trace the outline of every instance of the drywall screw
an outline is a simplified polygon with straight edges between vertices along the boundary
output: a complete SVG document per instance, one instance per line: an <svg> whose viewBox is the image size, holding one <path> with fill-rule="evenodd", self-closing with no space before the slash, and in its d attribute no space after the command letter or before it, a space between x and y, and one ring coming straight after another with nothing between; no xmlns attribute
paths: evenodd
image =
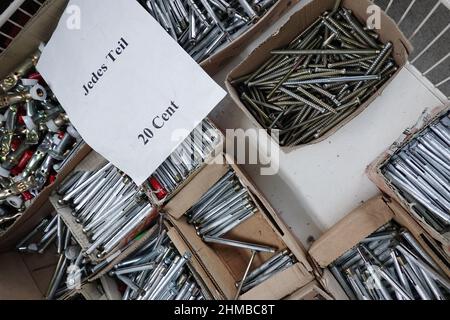
<svg viewBox="0 0 450 320"><path fill-rule="evenodd" d="M299 91L304 95L317 104L321 106L326 110L334 114L337 114L336 110L326 103L316 97L301 87L299 87L298 86L297 91Z"/></svg>
<svg viewBox="0 0 450 320"><path fill-rule="evenodd" d="M372 47L377 49L378 45L373 38L368 35L362 28L357 21L356 22L352 16L351 17L350 11L344 8L342 8L340 12L341 12L342 16L346 19L348 23L356 33L358 33L361 38L371 46Z"/></svg>
<svg viewBox="0 0 450 320"><path fill-rule="evenodd" d="M343 54L347 54L368 55L379 54L380 50L365 49L357 50L359 49L351 50L344 49L342 50L330 50L324 49L326 50L272 50L271 53L275 55L326 55Z"/></svg>
<svg viewBox="0 0 450 320"><path fill-rule="evenodd" d="M394 60L390 58L393 47L391 42L383 46L366 30L356 30L359 26L352 16L352 25L337 11L326 12L284 48L273 50L271 57L254 72L240 77L232 82L241 94L241 100L261 125L268 131L276 128L281 130L280 142L281 146L294 146L310 142L320 138L333 127L349 117L397 71ZM317 117L314 109L328 115L321 118L316 121L304 122ZM365 37L360 36L361 31L367 33ZM301 87L293 93L291 88L296 88ZM340 117L334 115L335 112L341 113ZM376 43L373 47L367 42ZM335 69L343 66L346 69Z"/></svg>

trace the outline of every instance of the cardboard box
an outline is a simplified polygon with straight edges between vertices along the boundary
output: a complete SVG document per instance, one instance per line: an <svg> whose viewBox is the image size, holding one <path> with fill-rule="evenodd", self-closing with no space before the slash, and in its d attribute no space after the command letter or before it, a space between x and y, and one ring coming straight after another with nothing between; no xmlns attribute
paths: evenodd
<svg viewBox="0 0 450 320"><path fill-rule="evenodd" d="M325 292L317 281L314 281L297 291L286 297L284 300L334 300L332 296Z"/></svg>
<svg viewBox="0 0 450 320"><path fill-rule="evenodd" d="M89 280L90 282L100 279L100 280L106 278L111 281L108 286L114 288L111 290L114 294L117 286L117 279L112 279L107 276L107 273L113 269L115 265L119 264L137 251L148 242L155 230L159 228L159 226L154 226L151 230L144 232L138 240L121 252L121 254L115 258L104 268L99 272L93 275ZM196 281L199 286L209 299L221 300L223 296L217 291L208 275L201 267L196 257L192 256L187 265ZM183 240L177 231L166 222L164 225L168 230L167 234L173 245L181 255L187 252L191 252L188 246Z"/></svg>
<svg viewBox="0 0 450 320"><path fill-rule="evenodd" d="M151 237L153 233L158 226L156 225L149 229L145 231L141 234L131 243L120 249L115 252L115 254L101 262L105 264L105 265L95 272L89 277L88 281L92 282L101 278L114 268L114 266L118 264L124 260L144 245Z"/></svg>
<svg viewBox="0 0 450 320"><path fill-rule="evenodd" d="M32 202L30 206L25 211L20 218L17 219L4 233L0 233L0 252L4 251L15 245L15 244L19 239L21 234L32 230L36 224L46 216L51 206L48 201L50 195L56 187L58 185L64 180L77 164L82 159L91 151L90 146L84 145L63 168L58 174L54 183L44 188Z"/></svg>
<svg viewBox="0 0 450 320"><path fill-rule="evenodd" d="M0 66L0 77L3 77L13 70L11 67L19 63L32 53L33 53L40 43L49 41L69 1L67 0L47 0L46 2L36 15L32 18L21 32L17 36L6 50L0 56L0 60L5 61ZM239 53L253 39L280 18L286 12L300 0L278 0L262 18L250 28L225 47L199 64L207 72L212 75L220 71L225 64L227 60Z"/></svg>
<svg viewBox="0 0 450 320"><path fill-rule="evenodd" d="M410 216L397 202L382 196L378 196L368 201L361 206L350 213L329 230L320 238L314 243L309 251L310 255L317 265L325 269L336 260L349 250L356 246L361 241L392 220L408 230L420 244L423 248L446 274L450 276L450 270L445 263L428 244L427 240L429 236ZM321 282L322 285L326 286L326 282ZM330 288L324 287L328 292Z"/></svg>
<svg viewBox="0 0 450 320"><path fill-rule="evenodd" d="M200 199L203 194L209 189L231 168L235 171L243 186L248 188L250 195L258 209L255 215L241 224L226 235L227 238L266 245L276 248L277 252L287 248L293 253L298 262L289 268L276 274L240 297L243 300L258 300L281 299L309 283L313 279L312 270L303 248L299 245L283 222L279 219L274 210L242 170L226 155L219 155L215 162L208 165L195 176L188 185L183 189L166 205L165 209L172 224L197 258L203 269L207 272L224 299L233 299L237 290L235 283L241 280L251 255L250 251L241 249L207 244L197 235L194 227L186 222L185 212ZM258 253L255 259L253 269L269 259L273 255Z"/></svg>
<svg viewBox="0 0 450 320"><path fill-rule="evenodd" d="M21 253L17 252L15 248L0 254L0 300L41 300L46 299L48 287L56 269L59 257L56 251L56 246L53 242L43 254L35 254ZM103 274L101 277L97 277L95 283L83 283L80 289L72 289L57 300L71 300L75 299L92 300L120 300L121 297L115 284L107 275ZM50 204L46 211L41 207L42 214L37 215L28 221L32 229L41 222L42 219L51 215L53 209ZM23 239L31 230L21 229L16 235L18 238L17 242ZM35 218L42 215L41 220L36 220Z"/></svg>
<svg viewBox="0 0 450 320"><path fill-rule="evenodd" d="M98 301L101 301L108 300L105 294L96 284L92 283L87 283L82 286L79 290L76 290L72 292L68 295L58 300L70 301L73 300Z"/></svg>
<svg viewBox="0 0 450 320"><path fill-rule="evenodd" d="M205 297L205 299L210 300L224 300L225 298L219 289L216 287L214 279L211 276L203 267L199 260L197 255L193 254L190 245L186 243L184 238L179 232L176 228L170 227L169 228L169 224L165 224L168 228L168 235L173 244L180 254L187 252L191 253L192 257L187 264L198 285L199 285L203 292L209 294L209 297Z"/></svg>
<svg viewBox="0 0 450 320"><path fill-rule="evenodd" d="M15 70L16 66L26 59L37 50L42 41L48 40L58 21L56 18L62 14L68 1L47 1L20 32L7 49L0 54L0 78L4 77ZM75 165L91 150L86 144L66 165L59 173L55 183L43 189L33 201L31 205L23 214L6 232L0 233L0 252L7 250L20 238L17 235L31 230L38 220L39 221L46 215L49 208L48 198L55 186L61 182L72 170Z"/></svg>
<svg viewBox="0 0 450 320"><path fill-rule="evenodd" d="M0 300L43 300L47 291L51 279L54 273L58 259L56 255L56 250L48 250L42 255L26 255L11 251L0 254Z"/></svg>
<svg viewBox="0 0 450 320"><path fill-rule="evenodd" d="M75 300L98 301L103 301L107 300L112 301L116 301L121 300L121 295L119 291L116 283L113 279L108 276L104 276L100 278L99 277L99 281L93 282L89 282L82 285L80 289L73 290L63 297L57 300Z"/></svg>
<svg viewBox="0 0 450 320"><path fill-rule="evenodd" d="M69 1L67 0L47 0L36 14L19 33L4 52L0 53L0 78L2 78L14 71L14 67L18 65L36 51L42 42L47 42L50 38L57 25L60 17L63 13Z"/></svg>
<svg viewBox="0 0 450 320"><path fill-rule="evenodd" d="M231 97L251 121L255 128L260 129L264 129L243 103L240 98L240 94L232 84L232 81L248 74L254 71L271 57L271 50L282 48L286 46L320 16L326 11L332 10L335 4L335 0L314 0L292 15L286 24L282 26L279 30L266 40L257 48L228 75L225 83L228 91ZM384 43L391 41L393 44L393 56L397 64L400 68L385 84L353 113L343 121L320 138L308 144L316 143L325 140L360 114L381 94L406 63L412 48L408 41L398 28L394 21L381 11L381 30L376 30L380 37L380 40ZM361 21L367 21L368 16L367 7L373 3L366 0L342 0L342 6L348 9L352 10L353 14ZM286 152L294 150L303 146L298 146L293 148L287 147L281 148Z"/></svg>
<svg viewBox="0 0 450 320"><path fill-rule="evenodd" d="M433 108L426 110L419 121L411 128L406 129L403 135L375 160L368 167L366 171L369 178L376 184L378 188L401 204L405 210L409 212L412 217L436 240L441 243L447 256L447 260L450 265L450 234L449 232L442 234L437 231L420 216L408 203L395 187L385 178L381 171L385 164L390 161L391 158L407 144L427 128L430 124L450 111L450 104Z"/></svg>
<svg viewBox="0 0 450 320"><path fill-rule="evenodd" d="M54 274L58 259L55 248L51 248L41 255L35 254L23 254L12 251L6 253L0 254L0 300L45 300L45 296L50 282ZM112 279L103 276L98 283L86 283L78 290L74 290L59 299L62 300L73 300L80 296L85 300L120 300L121 297L114 283L111 283Z"/></svg>
<svg viewBox="0 0 450 320"><path fill-rule="evenodd" d="M75 217L72 214L73 210L69 205L57 203L62 198L55 193L50 196L50 201L54 208L61 216L64 222L70 230L73 236L81 247L83 251L87 250L92 244L87 236L83 231L82 225L77 222ZM99 257L98 254L101 253L96 250L88 256L93 263L99 263L115 255L117 251L122 248L136 237L140 233L146 229L157 217L157 213L156 210L150 210L148 216L149 217L144 220L132 231L110 252L105 256ZM90 171L95 170L108 162L105 159L95 151L91 151L72 171Z"/></svg>

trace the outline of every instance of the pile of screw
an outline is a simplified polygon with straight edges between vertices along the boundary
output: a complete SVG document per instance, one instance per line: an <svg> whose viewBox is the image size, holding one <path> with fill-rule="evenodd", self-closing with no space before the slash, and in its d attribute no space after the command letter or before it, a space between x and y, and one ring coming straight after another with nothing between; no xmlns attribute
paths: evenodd
<svg viewBox="0 0 450 320"><path fill-rule="evenodd" d="M185 181L213 154L216 147L220 141L218 130L207 120L203 120L201 124L194 129L193 131L153 174L149 179L147 188L151 190L160 201L164 199L175 191Z"/></svg>
<svg viewBox="0 0 450 320"><path fill-rule="evenodd" d="M392 185L396 187L411 206L423 219L437 231L444 234L450 231L450 122L449 113L433 123L392 157L388 164L382 169L384 175Z"/></svg>
<svg viewBox="0 0 450 320"><path fill-rule="evenodd" d="M359 300L430 300L434 299L445 300L449 298L450 288L450 281L434 261L408 231L400 228L393 223L389 223L365 239L334 262L330 269L350 299Z"/></svg>
<svg viewBox="0 0 450 320"><path fill-rule="evenodd" d="M63 205L68 203L73 209L72 214L83 227L83 231L91 242L91 246L87 248L85 254L89 255L96 252L98 258L102 258L109 254L114 249L150 215L152 208L143 190L139 188L126 176L112 165L108 163L97 170L84 172L80 171L76 172L64 181L56 192L61 196L59 203Z"/></svg>
<svg viewBox="0 0 450 320"><path fill-rule="evenodd" d="M277 133L280 145L291 147L309 143L323 136L350 116L383 85L388 81L398 68L391 56L393 45L390 41L384 45L379 41L376 33L363 27L348 9L338 7L331 12L326 12L296 38L284 49L271 51L272 57L254 72L233 81L241 95L241 100L262 126L273 134Z"/></svg>
<svg viewBox="0 0 450 320"><path fill-rule="evenodd" d="M89 261L83 257L80 246L77 244L70 231L65 225L59 215L54 216L44 220L16 246L19 252L24 253L36 253L43 254L52 244L56 244L59 259L53 276L48 288L46 296L48 300L58 299L86 281L88 274Z"/></svg>
<svg viewBox="0 0 450 320"><path fill-rule="evenodd" d="M160 227L159 232L155 232L147 243L125 260L116 265L110 275L115 277L126 286L123 296L123 300L203 300L205 297L196 281L187 264L191 257L190 253L186 253L182 256L173 247L168 236L166 228Z"/></svg>
<svg viewBox="0 0 450 320"><path fill-rule="evenodd" d="M64 111L34 68L39 56L38 52L27 60L12 73L0 82L0 204L0 232L5 230L15 222L29 206L33 200L45 186L54 182L57 173L68 160L72 154L71 150L79 148L83 143L78 133L70 124Z"/></svg>
<svg viewBox="0 0 450 320"><path fill-rule="evenodd" d="M167 1L161 0L140 0L140 2L171 36L198 62L200 62L209 57L233 41L247 30L272 7L276 0L171 0Z"/></svg>
<svg viewBox="0 0 450 320"><path fill-rule="evenodd" d="M268 260L263 264L255 269L250 273L248 275L243 283L242 288L243 293L247 292L273 276L278 273L286 269L295 264L295 259L291 253L287 250L278 253ZM240 286L240 282L236 283L236 287Z"/></svg>

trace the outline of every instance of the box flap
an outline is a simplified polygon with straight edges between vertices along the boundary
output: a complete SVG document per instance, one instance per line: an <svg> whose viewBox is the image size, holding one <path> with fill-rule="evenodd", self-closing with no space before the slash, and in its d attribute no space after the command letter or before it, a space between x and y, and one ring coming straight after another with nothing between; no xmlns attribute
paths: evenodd
<svg viewBox="0 0 450 320"><path fill-rule="evenodd" d="M217 286L213 279L211 279L210 275L205 271L195 256L193 256L189 263L194 272L198 275L203 283L197 283L200 285L206 285L208 291L213 295L214 299L223 300L224 296L222 292L218 290ZM180 253L188 252L192 252L193 250L185 241L176 228L171 228L168 232L169 237L176 248Z"/></svg>
<svg viewBox="0 0 450 320"><path fill-rule="evenodd" d="M325 268L347 251L352 248L365 238L374 232L393 218L393 213L385 203L381 195L368 201L342 219L317 240L312 246L309 252L313 259L323 268Z"/></svg>
<svg viewBox="0 0 450 320"><path fill-rule="evenodd" d="M284 298L293 292L301 288L313 279L312 275L306 271L301 264L297 263L289 268L277 273L256 287L247 292L240 297L239 300L279 300Z"/></svg>

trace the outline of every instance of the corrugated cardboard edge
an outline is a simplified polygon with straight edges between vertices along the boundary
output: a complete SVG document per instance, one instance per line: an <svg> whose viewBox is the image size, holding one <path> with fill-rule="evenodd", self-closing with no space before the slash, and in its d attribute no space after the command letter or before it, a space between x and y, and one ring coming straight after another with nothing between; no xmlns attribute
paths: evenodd
<svg viewBox="0 0 450 320"><path fill-rule="evenodd" d="M118 288L116 281L112 278L106 275L104 275L99 279L105 294L107 300L115 301L122 300L122 296L119 291Z"/></svg>
<svg viewBox="0 0 450 320"><path fill-rule="evenodd" d="M214 286L214 291L218 293L221 299L230 299L234 296L235 292L230 289L230 283L234 286L235 280L231 275L229 271L220 258L211 247L206 245L202 240L195 232L195 230L192 226L188 224L184 217L180 219L176 220L170 217L169 218L171 223L179 236L183 241L184 244L194 256L197 263L193 264L199 266L195 268L197 271L202 270ZM177 249L182 249L177 246Z"/></svg>
<svg viewBox="0 0 450 320"><path fill-rule="evenodd" d="M232 84L232 80L236 79L253 71L269 58L271 50L282 47L289 43L292 39L300 33L325 11L331 9L336 1L333 0L314 0L292 15L286 24L281 27L277 32L267 39L248 56L234 69L227 76L225 82L226 87L232 99L250 120L253 125L259 129L263 128L243 103L240 99L239 93ZM412 46L396 25L394 21L383 12L381 12L381 21L382 29L380 33L380 39L384 42L391 41L394 46L393 56L400 68L394 75L351 115L320 138L306 144L292 148L288 147L281 147L282 150L287 153L309 145L318 143L327 139L332 135L350 122L359 115L380 95L389 84L398 74L406 63L409 55L412 50ZM343 6L352 10L355 16L361 20L366 21L369 15L366 10L372 3L366 0L344 0L342 4ZM290 32L290 28L297 31L287 39L283 39L283 35ZM299 29L298 24L302 25Z"/></svg>
<svg viewBox="0 0 450 320"><path fill-rule="evenodd" d="M223 68L230 58L238 54L255 38L260 34L265 31L266 28L278 20L293 6L301 0L279 0L276 4L272 6L266 14L255 24L227 46L207 59L200 63L200 65L208 74L213 75L217 73Z"/></svg>
<svg viewBox="0 0 450 320"><path fill-rule="evenodd" d="M309 251L310 255L318 264L322 268L326 268L332 263L346 252L358 244L362 240L391 220L395 221L410 231L426 252L430 255L446 274L449 274L449 270L424 241L421 236L426 233L420 225L416 223L398 203L388 198L380 196L371 199L350 213L342 219L314 243Z"/></svg>
<svg viewBox="0 0 450 320"><path fill-rule="evenodd" d="M336 300L349 300L349 298L344 291L339 283L333 275L328 269L324 269L320 267L316 261L310 256L310 262L314 268L314 272L315 278L330 295Z"/></svg>
<svg viewBox="0 0 450 320"><path fill-rule="evenodd" d="M56 247L51 247L42 254L23 254L13 250L0 254L0 300L17 299L44 299L51 279L54 273L58 259L56 252Z"/></svg>
<svg viewBox="0 0 450 320"><path fill-rule="evenodd" d="M336 279L328 269L323 269L321 276L316 278L325 290L336 300L349 300L349 298L344 291L339 283Z"/></svg>
<svg viewBox="0 0 450 320"><path fill-rule="evenodd" d="M240 296L239 300L280 300L303 287L309 283L313 279L312 275L307 272L300 263L297 263L287 269L277 273L254 288Z"/></svg>
<svg viewBox="0 0 450 320"><path fill-rule="evenodd" d="M377 197L368 201L350 213L342 219L330 229L323 234L310 248L309 253L314 260L318 263L320 267L325 268L350 249L357 245L360 241L368 236L392 219L393 215L384 202L382 197Z"/></svg>
<svg viewBox="0 0 450 320"><path fill-rule="evenodd" d="M14 246L20 237L27 232L31 231L37 223L35 222L40 220L50 213L51 207L49 203L49 196L53 191L72 171L78 164L92 150L89 146L85 144L64 167L58 174L54 183L42 190L36 198L35 198L30 206L16 222L4 233L0 235L0 252L6 250L11 247Z"/></svg>
<svg viewBox="0 0 450 320"><path fill-rule="evenodd" d="M297 291L286 297L285 298L284 300L334 300L332 296L325 292L317 281L313 281L308 284L302 288Z"/></svg>
<svg viewBox="0 0 450 320"><path fill-rule="evenodd" d="M0 56L0 78L2 78L14 70L14 67L18 65L36 51L40 44L49 40L55 29L58 22L66 7L68 0L47 0L37 13L26 25L20 32L4 52Z"/></svg>
<svg viewBox="0 0 450 320"><path fill-rule="evenodd" d="M404 134L400 137L384 152L367 167L366 173L369 178L378 188L401 204L404 209L409 212L414 219L436 240L448 247L447 252L450 252L450 240L443 236L434 229L410 207L408 203L399 193L395 187L390 184L381 172L381 168L385 165L396 152L401 149L414 138L432 122L443 115L450 110L450 104L448 104L443 106L442 105L425 110L421 118L413 127L407 129Z"/></svg>

